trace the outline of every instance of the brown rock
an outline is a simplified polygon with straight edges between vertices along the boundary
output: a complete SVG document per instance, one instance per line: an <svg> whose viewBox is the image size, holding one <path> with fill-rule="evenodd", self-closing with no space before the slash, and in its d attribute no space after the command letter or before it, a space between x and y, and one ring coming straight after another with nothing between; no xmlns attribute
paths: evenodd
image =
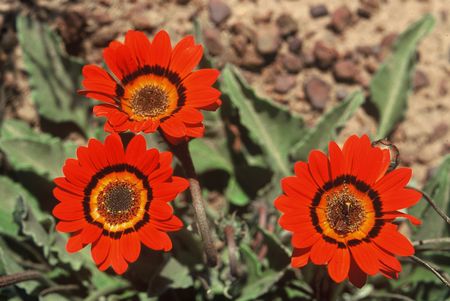
<svg viewBox="0 0 450 301"><path fill-rule="evenodd" d="M332 29L339 33L343 32L352 22L352 14L350 10L347 6L346 7L345 5L338 8L332 13L331 17L331 21L330 25Z"/></svg>
<svg viewBox="0 0 450 301"><path fill-rule="evenodd" d="M431 142L439 140L445 137L449 130L449 126L448 124L444 122L440 122L434 129L429 138L428 141Z"/></svg>
<svg viewBox="0 0 450 301"><path fill-rule="evenodd" d="M103 27L102 27L97 31L96 31L94 36L92 36L91 40L94 46L101 47L103 47L107 45L113 40L114 40L117 35L116 31L113 27L107 26Z"/></svg>
<svg viewBox="0 0 450 301"><path fill-rule="evenodd" d="M263 66L265 62L264 58L256 51L252 44L250 44L251 47L247 47L244 55L240 60L238 63L241 67L246 68L252 70L256 70Z"/></svg>
<svg viewBox="0 0 450 301"><path fill-rule="evenodd" d="M221 24L229 18L231 14L231 10L229 6L224 2L220 0L210 0L208 4L208 8L210 20L217 25Z"/></svg>
<svg viewBox="0 0 450 301"><path fill-rule="evenodd" d="M318 4L320 5L315 5L310 7L310 14L312 18L319 18L328 15L328 10L326 6L322 4Z"/></svg>
<svg viewBox="0 0 450 301"><path fill-rule="evenodd" d="M274 90L275 92L281 94L285 94L291 90L295 85L295 77L286 75L280 75L282 76L278 76L275 81Z"/></svg>
<svg viewBox="0 0 450 301"><path fill-rule="evenodd" d="M337 62L336 63L333 68L333 74L337 81L346 82L353 82L358 72L356 65L350 60L341 60Z"/></svg>
<svg viewBox="0 0 450 301"><path fill-rule="evenodd" d="M425 87L429 86L430 83L428 78L426 74L420 70L416 70L414 75L413 82L413 88L414 92L416 92Z"/></svg>
<svg viewBox="0 0 450 301"><path fill-rule="evenodd" d="M254 30L248 26L243 23L239 22L233 24L230 29L231 33L235 35L241 35L248 39L248 41L250 41L254 40L255 36L256 35Z"/></svg>
<svg viewBox="0 0 450 301"><path fill-rule="evenodd" d="M253 20L255 24L269 23L270 22L272 18L273 12L271 9L265 9L267 10L262 10L256 11L253 15Z"/></svg>
<svg viewBox="0 0 450 301"><path fill-rule="evenodd" d="M219 55L223 52L224 48L220 38L220 31L219 31L214 28L208 28L203 30L203 37L205 45L208 50L211 54L215 56Z"/></svg>
<svg viewBox="0 0 450 301"><path fill-rule="evenodd" d="M348 95L347 91L340 89L336 91L336 98L340 101L345 99Z"/></svg>
<svg viewBox="0 0 450 301"><path fill-rule="evenodd" d="M336 60L338 56L338 52L333 48L327 46L324 42L321 41L317 41L314 47L313 53L316 63L320 69L326 69L332 65Z"/></svg>
<svg viewBox="0 0 450 301"><path fill-rule="evenodd" d="M304 67L310 67L314 66L315 62L315 58L313 53L310 51L305 51L307 52L303 52L301 56L302 58L303 64L304 62Z"/></svg>
<svg viewBox="0 0 450 301"><path fill-rule="evenodd" d="M299 37L295 36L293 37L289 37L287 41L288 43L288 47L289 51L295 54L299 54L302 47L302 41Z"/></svg>
<svg viewBox="0 0 450 301"><path fill-rule="evenodd" d="M358 15L363 18L369 18L378 10L380 5L379 0L360 0L361 4L359 8L358 6L357 13Z"/></svg>
<svg viewBox="0 0 450 301"><path fill-rule="evenodd" d="M304 88L306 97L311 104L314 109L323 110L325 107L327 102L329 101L331 88L329 84L322 80L316 77L311 78L305 83Z"/></svg>
<svg viewBox="0 0 450 301"><path fill-rule="evenodd" d="M66 11L59 16L56 21L57 27L66 47L67 53L74 55L78 54L81 49L81 42L85 35L85 30L87 25L86 21L85 16L75 11Z"/></svg>
<svg viewBox="0 0 450 301"><path fill-rule="evenodd" d="M276 23L282 36L285 37L295 34L298 30L298 25L297 23L290 14L284 13L277 18Z"/></svg>
<svg viewBox="0 0 450 301"><path fill-rule="evenodd" d="M241 56L245 54L247 47L248 43L248 39L242 35L238 35L236 36L232 36L231 39L230 43L237 55Z"/></svg>
<svg viewBox="0 0 450 301"><path fill-rule="evenodd" d="M134 14L131 14L130 19L131 22L134 27L135 28L139 30L146 30L151 31L159 27L164 21L164 20L163 16L159 13L153 10L143 10Z"/></svg>
<svg viewBox="0 0 450 301"><path fill-rule="evenodd" d="M256 40L256 48L258 52L265 56L268 55L273 55L277 53L281 45L281 41L278 29L274 26L269 25L263 27L258 30Z"/></svg>
<svg viewBox="0 0 450 301"><path fill-rule="evenodd" d="M398 36L398 34L396 33L391 33L383 37L380 43L380 46L383 48L387 48L391 49L393 46Z"/></svg>
<svg viewBox="0 0 450 301"><path fill-rule="evenodd" d="M301 58L297 55L294 55L290 53L288 53L282 57L282 64L285 69L290 73L298 73L303 67L303 62Z"/></svg>

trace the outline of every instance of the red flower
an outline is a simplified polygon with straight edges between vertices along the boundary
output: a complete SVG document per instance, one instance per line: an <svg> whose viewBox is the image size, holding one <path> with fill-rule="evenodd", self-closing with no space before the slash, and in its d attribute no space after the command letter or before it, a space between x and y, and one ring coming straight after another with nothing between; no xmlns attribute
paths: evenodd
<svg viewBox="0 0 450 301"><path fill-rule="evenodd" d="M201 45L195 45L192 35L185 37L172 49L169 36L164 30L157 33L152 43L147 38L144 33L136 31L127 31L124 44L114 40L104 51L103 56L112 75L96 65L88 65L83 68L83 74L85 78L83 82L84 90L79 92L85 95L104 102L94 107L95 116L106 116L105 130L109 132L121 132L126 131L150 133L160 129L167 139L172 143L176 144L194 137L202 137L204 132L203 117L199 110L216 110L221 104L219 91L211 87L219 75L218 71L214 69L204 69L192 72L193 68L198 64L202 57L203 49Z"/></svg>
<svg viewBox="0 0 450 301"><path fill-rule="evenodd" d="M129 263L136 261L140 252L141 242L151 249L169 251L172 247L172 242L166 232L179 230L183 225L180 219L173 215L173 210L168 203L189 186L187 180L173 176L171 166L172 154L168 152L159 153L156 149L146 150L146 140L140 135L133 137L125 151L119 135L114 134L107 137L104 144L92 138L87 147L80 147L77 151L77 159L68 159L63 168L64 176L54 180L57 187L52 192L59 201L53 211L53 215L60 220L55 227L58 231L71 233L66 248L68 252L76 252L92 243L91 251L93 259L102 271L111 266L119 275L126 271Z"/></svg>
<svg viewBox="0 0 450 301"><path fill-rule="evenodd" d="M398 217L406 217L414 224L420 224L420 220L396 210L412 206L421 199L421 194L405 187L411 177L411 168L400 168L387 173L390 161L389 150L372 147L366 134L362 138L353 135L346 141L342 151L334 141L329 143L329 157L317 150L310 152L308 163L300 162L295 163L295 176L284 178L281 182L284 194L275 200L275 207L283 213L279 221L281 227L293 233L292 242L294 249L291 262L293 267L303 267L309 260L318 265L327 264L330 277L336 282L340 282L347 278L357 287L362 287L365 283L368 275L373 275L379 272L389 278L396 278L402 267L394 255L409 256L414 254L414 248L408 240L397 231L397 226L391 222Z"/></svg>

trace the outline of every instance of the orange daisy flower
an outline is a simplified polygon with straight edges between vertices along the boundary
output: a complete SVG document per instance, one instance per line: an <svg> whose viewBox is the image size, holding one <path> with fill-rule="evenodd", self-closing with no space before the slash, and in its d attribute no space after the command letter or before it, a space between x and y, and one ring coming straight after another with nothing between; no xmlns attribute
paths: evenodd
<svg viewBox="0 0 450 301"><path fill-rule="evenodd" d="M95 139L91 139L87 147L80 147L77 151L77 159L68 159L63 168L64 177L54 179L56 186L52 192L59 202L53 210L53 215L60 220L55 227L60 232L72 233L66 247L68 252L76 252L91 243L92 258L101 271L111 266L118 275L127 271L128 264L136 261L140 253L141 242L150 249L169 251L173 247L167 232L180 230L183 225L180 219L173 215L173 209L168 203L189 186L187 180L173 176L171 167L172 155L169 151L160 153L155 149L146 150L146 143L144 137L139 135L134 137L125 150L117 133L107 137L104 144Z"/></svg>
<svg viewBox="0 0 450 301"><path fill-rule="evenodd" d="M307 163L298 161L295 165L295 176L284 178L281 183L284 194L275 200L275 207L284 213L279 220L281 227L292 232L292 244L294 248L291 263L292 267L304 267L310 260L317 265L328 264L328 273L335 282L341 282L348 277L350 282L359 288L364 285L368 275L373 275L379 272L389 278L396 278L401 270L401 265L395 256L412 256L415 250L409 240L399 233L393 220L399 217L407 218L414 224L420 224L420 220L410 215L397 211L403 208L410 207L420 200L421 194L405 187L411 177L411 168L400 168L387 173L390 162L390 151L372 146L367 135L360 137L352 136L346 141L342 150L333 142L329 142L329 157L317 150L311 151Z"/></svg>
<svg viewBox="0 0 450 301"><path fill-rule="evenodd" d="M192 36L185 37L172 49L169 35L164 31L158 32L151 43L143 32L129 30L126 34L124 43L114 41L104 50L103 55L105 61L112 74L95 65L88 65L83 68L83 83L84 89L80 93L98 100L104 103L94 107L95 116L103 116L107 118L105 129L109 132L121 132L126 131L150 133L160 129L166 138L172 143L176 144L194 137L202 137L204 132L203 117L199 110L216 110L221 104L219 97L221 93L211 86L217 79L219 75L218 69L204 69L193 72L193 68L199 63L203 54L203 49L201 45L196 45Z"/></svg>

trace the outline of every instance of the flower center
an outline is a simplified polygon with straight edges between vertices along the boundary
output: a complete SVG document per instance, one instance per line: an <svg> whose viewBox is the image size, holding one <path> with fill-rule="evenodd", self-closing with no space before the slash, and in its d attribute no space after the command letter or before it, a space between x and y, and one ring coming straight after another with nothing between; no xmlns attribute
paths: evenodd
<svg viewBox="0 0 450 301"><path fill-rule="evenodd" d="M134 114L143 117L149 117L153 118L158 117L164 114L167 110L169 106L169 97L168 93L164 89L157 85L147 85L135 92L130 102L130 105Z"/></svg>
<svg viewBox="0 0 450 301"><path fill-rule="evenodd" d="M331 228L339 235L346 235L358 231L360 227L364 222L366 218L366 213L363 204L351 193L346 185L344 185L343 189L335 192L326 197L327 201L326 216L327 221Z"/></svg>
<svg viewBox="0 0 450 301"><path fill-rule="evenodd" d="M139 209L139 194L129 182L123 181L114 181L105 186L98 196L98 213L105 218L105 221L111 224L120 224L128 221L136 215Z"/></svg>

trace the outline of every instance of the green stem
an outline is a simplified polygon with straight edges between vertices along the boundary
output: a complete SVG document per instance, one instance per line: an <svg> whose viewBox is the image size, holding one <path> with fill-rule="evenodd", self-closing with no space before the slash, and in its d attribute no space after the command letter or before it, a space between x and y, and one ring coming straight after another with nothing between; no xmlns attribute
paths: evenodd
<svg viewBox="0 0 450 301"><path fill-rule="evenodd" d="M450 288L450 281L443 272L438 271L438 269L434 267L430 264L423 260L413 255L413 256L408 257L415 262L418 263L429 270L439 278L446 286Z"/></svg>
<svg viewBox="0 0 450 301"><path fill-rule="evenodd" d="M430 205L441 217L447 224L450 224L450 217L448 217L444 211L436 205L430 196L425 192L421 190L414 187L408 186L406 187L409 188L421 193L423 197Z"/></svg>
<svg viewBox="0 0 450 301"><path fill-rule="evenodd" d="M204 243L204 249L206 254L207 262L210 267L216 266L218 261L217 251L214 245L210 230L210 227L207 218L201 189L192 159L187 142L184 142L178 145L170 145L174 154L175 154L180 161L184 169L190 185L190 192L196 220L201 237Z"/></svg>

